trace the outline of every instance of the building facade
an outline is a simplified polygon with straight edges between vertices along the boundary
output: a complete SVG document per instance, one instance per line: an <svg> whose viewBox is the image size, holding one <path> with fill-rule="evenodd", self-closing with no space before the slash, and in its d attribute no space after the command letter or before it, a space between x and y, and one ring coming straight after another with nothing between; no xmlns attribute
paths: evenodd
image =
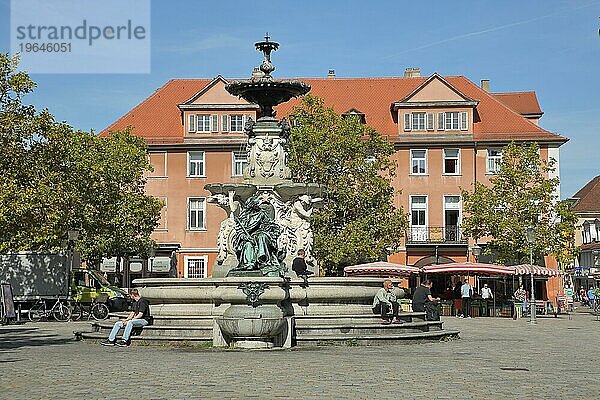
<svg viewBox="0 0 600 400"><path fill-rule="evenodd" d="M594 178L568 200L572 202L572 209L578 217L578 221L576 225L575 243L580 249L580 253L576 261L575 270L575 275L584 280L589 280L588 284L593 284L593 278L600 279L600 175Z"/></svg>
<svg viewBox="0 0 600 400"><path fill-rule="evenodd" d="M462 209L461 189L471 190L475 182L487 182L498 170L502 156L502 147L511 141L539 143L541 158L559 160L559 148L567 139L540 127L538 122L542 114L534 92L489 93L489 80L479 86L462 76L442 76L436 73L428 77L421 77L418 69L408 69L404 77L376 78L336 78L332 72L327 78L300 78L312 87L311 94L324 98L326 104L340 114L354 114L394 142L396 151L392 158L397 162L397 174L392 183L396 191L395 204L402 207L408 215L410 225L401 247L389 257L390 261L419 266L443 261L467 261L474 242L461 231ZM223 210L207 203L210 193L203 189L207 183L240 182L247 162L243 127L248 118L256 119L257 106L230 95L224 88L228 80L218 75L215 79L173 79L125 115L100 133L101 136L131 126L135 135L143 137L148 144L149 158L154 169L148 176L146 192L165 201L160 224L152 236L158 244L157 255L174 254L180 277L209 276L217 254L217 236L221 222L226 216ZM295 99L277 107L278 118L289 114L301 99Z"/></svg>

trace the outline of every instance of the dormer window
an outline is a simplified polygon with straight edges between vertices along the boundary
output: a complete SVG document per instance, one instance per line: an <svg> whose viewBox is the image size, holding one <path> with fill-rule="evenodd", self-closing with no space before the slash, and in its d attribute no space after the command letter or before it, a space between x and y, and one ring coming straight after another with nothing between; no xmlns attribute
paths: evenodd
<svg viewBox="0 0 600 400"><path fill-rule="evenodd" d="M360 123L364 124L366 123L366 119L365 114L356 109L353 108L343 113L342 114L342 118L346 118L350 116L357 117L360 122Z"/></svg>
<svg viewBox="0 0 600 400"><path fill-rule="evenodd" d="M417 131L424 131L425 129L425 113L423 112L414 112L416 113L412 113L412 130Z"/></svg>

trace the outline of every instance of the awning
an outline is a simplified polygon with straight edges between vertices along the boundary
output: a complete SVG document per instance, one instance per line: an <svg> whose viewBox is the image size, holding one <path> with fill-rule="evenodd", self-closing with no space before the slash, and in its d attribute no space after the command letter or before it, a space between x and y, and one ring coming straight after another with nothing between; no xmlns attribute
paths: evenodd
<svg viewBox="0 0 600 400"><path fill-rule="evenodd" d="M422 269L424 273L445 273L466 274L489 275L510 275L515 273L514 268L504 266L480 263L467 263L451 263L445 264L424 266Z"/></svg>
<svg viewBox="0 0 600 400"><path fill-rule="evenodd" d="M558 276L563 274L563 272L559 270L549 268L535 265L525 264L513 266L516 275L529 275L533 273L533 275L542 276Z"/></svg>
<svg viewBox="0 0 600 400"><path fill-rule="evenodd" d="M368 263L344 267L344 272L346 276L366 276L389 277L405 277L414 274L418 274L422 271L417 267L385 262L374 262L372 263Z"/></svg>

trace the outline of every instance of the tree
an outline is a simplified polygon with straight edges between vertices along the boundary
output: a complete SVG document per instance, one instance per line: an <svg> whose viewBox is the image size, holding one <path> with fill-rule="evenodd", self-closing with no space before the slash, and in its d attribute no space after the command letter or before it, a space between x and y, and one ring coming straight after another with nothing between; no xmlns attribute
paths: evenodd
<svg viewBox="0 0 600 400"><path fill-rule="evenodd" d="M529 245L526 240L526 231L529 226L534 228L536 239L532 249L538 260L545 254L551 254L564 263L572 259L576 253L574 242L574 225L577 219L570 209L567 203L559 201L554 192L559 183L559 178L548 178L547 174L554 169L555 160L543 161L539 154L539 148L537 143L518 145L513 142L503 148L501 167L499 173L490 178L490 186L477 182L472 193L462 189L465 215L462 227L475 239L490 237L486 251L496 253L499 262L510 263L529 262Z"/></svg>
<svg viewBox="0 0 600 400"><path fill-rule="evenodd" d="M319 183L327 186L327 200L323 208L313 214L312 225L315 241L314 248L317 259L321 261L329 273L337 273L341 266L366 261L378 260L398 247L407 225L407 221L402 209L393 206L394 190L390 183L395 171L395 163L389 158L394 151L393 145L377 132L354 117L342 117L329 108L325 107L322 99L308 95L303 98L301 106L295 108L290 116L292 126L289 165L296 181L306 183Z"/></svg>
<svg viewBox="0 0 600 400"><path fill-rule="evenodd" d="M133 253L142 254L147 253L152 244L149 236L157 224L162 202L144 194L145 172L150 168L143 139L133 136L130 130L111 133L110 138L98 138L91 133L74 130L69 124L56 122L47 109L38 113L33 106L22 104L22 97L36 86L25 73L17 71L18 59L0 53L0 137L4 154L0 162L0 230L0 252L23 250L53 250L63 247L69 228L77 228L81 231L76 246L84 258L98 261L101 257Z"/></svg>

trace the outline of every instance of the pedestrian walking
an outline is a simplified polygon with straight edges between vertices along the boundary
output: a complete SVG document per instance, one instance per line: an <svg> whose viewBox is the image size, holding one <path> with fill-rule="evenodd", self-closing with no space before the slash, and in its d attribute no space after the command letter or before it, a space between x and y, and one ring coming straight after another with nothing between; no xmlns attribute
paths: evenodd
<svg viewBox="0 0 600 400"><path fill-rule="evenodd" d="M520 285L518 289L514 292L513 296L515 301L514 305L515 307L515 319L521 318L523 314L526 310L527 305L527 293L524 289L524 285Z"/></svg>
<svg viewBox="0 0 600 400"><path fill-rule="evenodd" d="M469 284L468 279L465 279L463 284L461 287L462 312L463 318L471 318L470 313L471 301L473 290L471 285Z"/></svg>

